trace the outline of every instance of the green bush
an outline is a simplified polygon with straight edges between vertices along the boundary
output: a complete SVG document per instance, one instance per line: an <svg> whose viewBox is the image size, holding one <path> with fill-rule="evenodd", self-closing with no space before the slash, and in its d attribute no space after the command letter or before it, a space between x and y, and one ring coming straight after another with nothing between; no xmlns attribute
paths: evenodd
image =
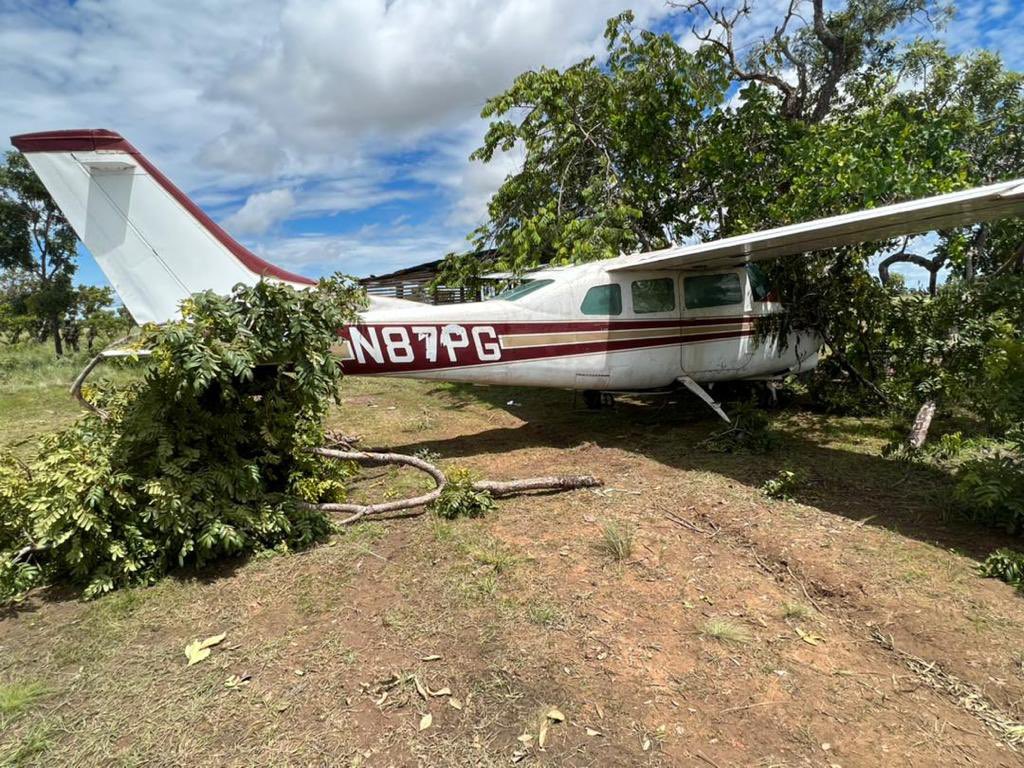
<svg viewBox="0 0 1024 768"><path fill-rule="evenodd" d="M970 448L972 444L970 440L965 438L961 431L942 435L936 442L925 445L924 450L931 456L940 460L954 460L964 455Z"/></svg>
<svg viewBox="0 0 1024 768"><path fill-rule="evenodd" d="M1013 430L1008 434L1009 448L989 455L965 461L957 473L957 483L954 494L959 507L971 518L1004 529L1013 534L1024 532L1024 424Z"/></svg>
<svg viewBox="0 0 1024 768"><path fill-rule="evenodd" d="M999 579L1019 589L1024 588L1024 553L1004 548L996 551L989 555L984 562L979 565L978 570L982 576Z"/></svg>
<svg viewBox="0 0 1024 768"><path fill-rule="evenodd" d="M253 287L237 286L229 298L204 292L185 302L182 321L143 329L140 344L153 352L140 360L142 375L136 382L86 391L86 396L109 416L83 415L71 427L44 438L36 456L24 464L7 455L0 460L0 601L17 597L32 585L59 579L83 585L86 598L126 585L152 582L174 567L202 565L221 558L277 546L304 547L321 538L331 529L327 516L298 502L343 499L348 467L313 456L309 450L323 441L323 418L341 379L340 365L330 351L337 342L337 329L352 319L362 295L345 280L331 278L308 292L265 281Z"/></svg>
<svg viewBox="0 0 1024 768"><path fill-rule="evenodd" d="M796 493L807 484L804 474L798 471L782 469L774 477L767 480L761 485L761 491L770 498L787 501L794 501Z"/></svg>
<svg viewBox="0 0 1024 768"><path fill-rule="evenodd" d="M496 505L490 493L473 488L474 478L471 472L465 468L456 468L446 472L448 482L438 499L431 504L431 510L440 517L447 519L463 517L475 518L483 516L494 509Z"/></svg>

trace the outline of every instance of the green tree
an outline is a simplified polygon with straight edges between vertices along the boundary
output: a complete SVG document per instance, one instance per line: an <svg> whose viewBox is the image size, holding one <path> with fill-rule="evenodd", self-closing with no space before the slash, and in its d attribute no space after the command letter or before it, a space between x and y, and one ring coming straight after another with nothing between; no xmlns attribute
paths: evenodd
<svg viewBox="0 0 1024 768"><path fill-rule="evenodd" d="M52 338L56 354L63 355L62 320L74 303L72 280L76 267L77 238L71 228L23 156L16 152L8 152L0 169L0 269L20 271L31 275L36 285L28 300L27 309L41 321L37 330L40 340Z"/></svg>
<svg viewBox="0 0 1024 768"><path fill-rule="evenodd" d="M853 0L827 11L821 1L793 2L781 13L771 33L759 36L749 28L749 4L681 3L679 21L690 21L703 44L691 53L669 36L634 30L628 13L609 21L607 63L588 59L564 71L527 72L485 106L483 116L492 120L484 145L472 156L487 163L497 152L519 146L526 152L521 170L508 177L490 202L488 222L472 234L475 248L495 247L499 268L521 272L548 261L576 262L661 246L691 236L709 239L950 191L1019 174L1024 167L1021 75L1006 70L995 55L953 56L935 41L902 40L899 26L917 20L925 30L944 21L949 10L928 0ZM906 404L922 386L917 365L901 365L892 338L904 315L898 299L908 292L891 271L900 261L922 265L932 274L931 294L937 293L939 271L948 268L965 279L1022 268L1024 233L1020 221L1006 221L942 232L931 253L915 252L907 240L887 240L781 260L770 265L770 274L787 310L762 326L765 334L793 328L813 329L826 339L833 354L821 369L822 393L835 404ZM473 274L473 259L455 257L446 280ZM848 393L832 386L836 379L848 381ZM878 280L869 268L881 259Z"/></svg>
<svg viewBox="0 0 1024 768"><path fill-rule="evenodd" d="M109 339L119 335L123 336L132 328L133 322L127 313L114 308L114 291L109 287L81 285L74 289L72 303L62 324L64 339L73 349L78 350L83 336L88 350L93 351L97 340L103 338Z"/></svg>
<svg viewBox="0 0 1024 768"><path fill-rule="evenodd" d="M476 252L494 248L497 268L518 273L546 262L569 263L605 258L629 250L655 248L691 234L694 222L688 211L694 202L688 188L695 184L687 159L709 136L695 129L723 99L728 82L720 56L708 48L689 54L668 35L633 30L630 12L611 19L607 25L608 60L601 64L591 57L561 72L547 68L521 74L508 91L486 102L482 115L493 119L483 144L471 157L484 163L520 144L526 149L522 169L508 178L489 203L489 221L472 234ZM478 259L450 258L442 280L465 280L473 278Z"/></svg>
<svg viewBox="0 0 1024 768"><path fill-rule="evenodd" d="M0 332L10 343L17 343L22 337L35 335L38 327L38 320L32 313L29 306L29 300L35 291L37 282L32 274L16 269L0 270Z"/></svg>

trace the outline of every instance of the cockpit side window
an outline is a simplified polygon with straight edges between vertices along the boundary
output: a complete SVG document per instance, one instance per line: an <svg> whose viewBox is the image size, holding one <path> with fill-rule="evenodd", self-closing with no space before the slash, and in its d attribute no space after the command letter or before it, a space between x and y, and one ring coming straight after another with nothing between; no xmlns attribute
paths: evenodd
<svg viewBox="0 0 1024 768"><path fill-rule="evenodd" d="M734 272L729 273L693 276L684 278L684 298L687 309L707 308L739 304L744 303L742 285L738 274Z"/></svg>
<svg viewBox="0 0 1024 768"><path fill-rule="evenodd" d="M586 315L620 315L622 311L622 302L621 287L617 284L609 284L591 287L588 291L581 305L581 312Z"/></svg>
<svg viewBox="0 0 1024 768"><path fill-rule="evenodd" d="M748 263L746 267L749 277L753 301L761 302L768 301L771 289L766 276L762 268L756 264L752 263Z"/></svg>

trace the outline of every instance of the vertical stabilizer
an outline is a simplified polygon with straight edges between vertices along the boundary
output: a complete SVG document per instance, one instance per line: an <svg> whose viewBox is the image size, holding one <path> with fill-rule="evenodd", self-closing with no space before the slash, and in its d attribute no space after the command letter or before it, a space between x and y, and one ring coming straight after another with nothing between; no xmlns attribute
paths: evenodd
<svg viewBox="0 0 1024 768"><path fill-rule="evenodd" d="M92 129L25 134L13 137L11 141L25 156L83 243L90 251L137 322L164 322L177 316L180 302L196 291L211 290L227 294L236 283L253 284L261 279L279 280L303 287L315 282L267 263L233 239L119 134L107 130Z"/></svg>

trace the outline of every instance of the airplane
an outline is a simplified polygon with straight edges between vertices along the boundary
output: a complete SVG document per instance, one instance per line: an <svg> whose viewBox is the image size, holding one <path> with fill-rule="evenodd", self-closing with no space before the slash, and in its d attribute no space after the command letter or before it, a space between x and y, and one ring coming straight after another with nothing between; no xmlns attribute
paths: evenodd
<svg viewBox="0 0 1024 768"><path fill-rule="evenodd" d="M338 353L346 375L381 375L467 383L558 388L581 391L588 407L600 407L604 393L649 392L686 386L728 422L729 418L705 388L719 381L776 381L816 366L823 340L809 332L792 332L788 338L759 339L755 333L756 319L782 310L756 262L1024 214L1024 177L987 186L700 243L531 272L521 283L487 301L435 306L371 295L358 323L339 329ZM21 151L138 323L161 323L177 318L181 301L204 289L226 294L237 284L271 279L305 289L316 282L265 261L233 239L120 134L102 128L21 134L10 140Z"/></svg>

